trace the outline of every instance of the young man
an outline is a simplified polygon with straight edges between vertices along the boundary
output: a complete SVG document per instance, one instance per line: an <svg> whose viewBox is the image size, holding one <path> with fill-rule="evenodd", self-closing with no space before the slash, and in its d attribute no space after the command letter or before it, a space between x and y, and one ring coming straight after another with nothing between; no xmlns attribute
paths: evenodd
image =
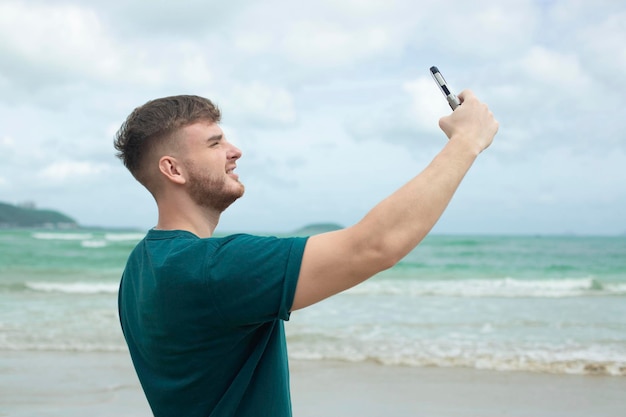
<svg viewBox="0 0 626 417"><path fill-rule="evenodd" d="M308 306L351 287L396 264L424 238L441 215L464 176L479 153L490 145L499 127L486 105L480 103L469 90L458 95L463 104L439 123L449 140L430 164L417 176L377 205L358 223L346 229L304 238L285 238L261 237L242 234L219 238L212 237L221 213L245 192L235 170L241 151L229 142L219 126L220 112L209 100L194 96L177 96L153 100L134 110L118 132L115 142L118 155L133 175L155 198L158 208L158 223L131 253L120 284L119 309L121 324L137 374L155 416L291 416L289 377L283 321L289 319L290 312Z"/></svg>

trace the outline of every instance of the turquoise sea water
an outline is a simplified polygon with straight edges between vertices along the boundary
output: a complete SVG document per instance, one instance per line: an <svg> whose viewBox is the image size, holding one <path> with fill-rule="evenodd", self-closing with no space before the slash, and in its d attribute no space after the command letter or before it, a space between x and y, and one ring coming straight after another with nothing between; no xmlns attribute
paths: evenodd
<svg viewBox="0 0 626 417"><path fill-rule="evenodd" d="M307 309L293 313L287 327L290 357L314 360L373 361L388 365L466 367L484 369L626 376L626 237L430 236L399 264L361 285ZM119 279L127 256L144 234L97 230L58 231L0 230L0 351L122 351L126 349L118 324L116 297Z"/></svg>

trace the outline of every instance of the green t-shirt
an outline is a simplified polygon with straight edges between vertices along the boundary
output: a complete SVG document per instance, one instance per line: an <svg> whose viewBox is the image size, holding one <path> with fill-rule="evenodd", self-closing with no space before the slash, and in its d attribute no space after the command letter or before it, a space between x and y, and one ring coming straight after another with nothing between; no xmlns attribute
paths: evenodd
<svg viewBox="0 0 626 417"><path fill-rule="evenodd" d="M131 253L121 280L119 295L120 321L138 377L155 416L215 417L234 416L291 416L288 364L283 321L289 319L306 239L263 237L239 234L221 238L202 239L187 231L165 231L151 230Z"/></svg>

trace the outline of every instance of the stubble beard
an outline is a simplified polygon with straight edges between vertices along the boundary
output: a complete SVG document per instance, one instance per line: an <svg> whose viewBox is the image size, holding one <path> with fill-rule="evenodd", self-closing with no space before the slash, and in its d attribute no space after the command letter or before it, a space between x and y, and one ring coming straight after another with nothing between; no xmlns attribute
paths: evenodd
<svg viewBox="0 0 626 417"><path fill-rule="evenodd" d="M200 171L194 168L189 171L189 195L195 203L202 207L220 212L220 213L227 209L230 205L244 194L245 187L242 183L226 176L212 176L201 173Z"/></svg>

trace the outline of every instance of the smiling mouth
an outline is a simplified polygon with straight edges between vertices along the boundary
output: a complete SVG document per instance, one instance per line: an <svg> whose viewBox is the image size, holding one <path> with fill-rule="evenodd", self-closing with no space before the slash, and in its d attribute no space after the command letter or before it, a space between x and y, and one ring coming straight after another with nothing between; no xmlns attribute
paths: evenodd
<svg viewBox="0 0 626 417"><path fill-rule="evenodd" d="M226 174L236 179L238 179L238 174L233 171L237 168L235 167L232 168L227 170L226 169Z"/></svg>

